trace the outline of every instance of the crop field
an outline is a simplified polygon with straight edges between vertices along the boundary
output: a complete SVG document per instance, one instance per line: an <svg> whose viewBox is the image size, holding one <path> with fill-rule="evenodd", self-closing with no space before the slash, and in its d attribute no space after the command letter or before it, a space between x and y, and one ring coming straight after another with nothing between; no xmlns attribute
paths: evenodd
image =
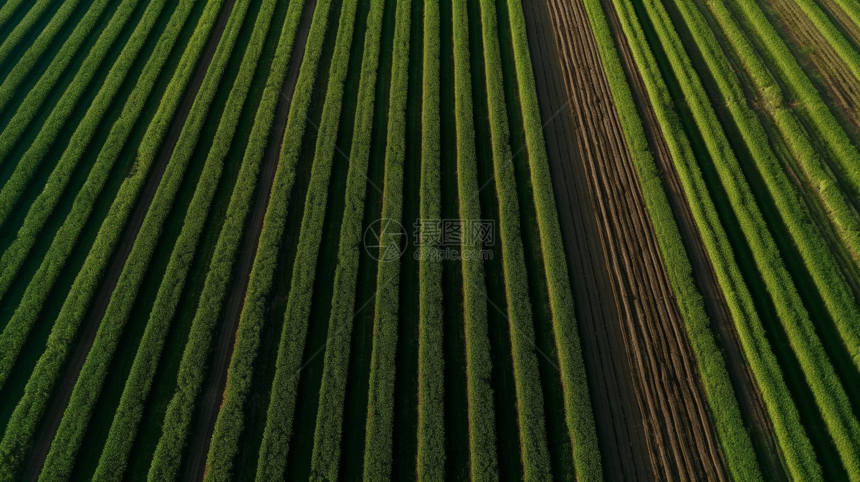
<svg viewBox="0 0 860 482"><path fill-rule="evenodd" d="M860 481L860 3L849 0L0 0L0 481L385 481L585 481L618 480Z"/></svg>

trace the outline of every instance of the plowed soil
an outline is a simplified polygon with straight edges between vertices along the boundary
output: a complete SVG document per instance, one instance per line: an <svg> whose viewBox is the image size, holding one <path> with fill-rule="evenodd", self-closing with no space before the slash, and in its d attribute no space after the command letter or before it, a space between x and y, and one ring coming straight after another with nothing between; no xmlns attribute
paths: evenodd
<svg viewBox="0 0 860 482"><path fill-rule="evenodd" d="M199 60L198 64L179 107L172 120L149 177L139 198L101 282L99 290L88 311L87 317L82 321L82 329L79 341L75 346L55 394L50 401L34 443L27 458L24 480L37 480L57 430L64 414L80 372L89 352L113 292L171 157L181 132L227 24L235 0L226 0Z"/></svg>
<svg viewBox="0 0 860 482"><path fill-rule="evenodd" d="M654 479L725 480L726 476L701 389L694 360L681 317L672 294L620 126L584 7L577 1L551 0L547 5L528 0L524 4L529 24L529 36L538 79L539 98L545 121L552 121L545 131L574 292L605 475L608 480ZM567 96L569 112L552 119L553 114L563 105Z"/></svg>

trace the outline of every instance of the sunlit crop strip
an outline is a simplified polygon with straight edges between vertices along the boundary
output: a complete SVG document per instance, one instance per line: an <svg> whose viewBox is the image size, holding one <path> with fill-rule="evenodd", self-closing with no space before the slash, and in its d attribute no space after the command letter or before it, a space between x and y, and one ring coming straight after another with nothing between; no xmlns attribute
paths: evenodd
<svg viewBox="0 0 860 482"><path fill-rule="evenodd" d="M346 0L342 7L321 120L319 125L310 181L306 196L298 244L277 358L275 373L257 469L257 480L276 480L284 476L295 409L298 386L313 296L313 287L317 272L316 268L326 213L330 180L335 151L345 83L349 64L358 0Z"/></svg>
<svg viewBox="0 0 860 482"><path fill-rule="evenodd" d="M194 409L206 372L206 361L213 335L212 331L217 324L232 272L248 213L251 207L260 167L275 114L286 72L294 45L299 22L304 4L303 0L294 0L289 5L265 89L258 108L239 174L234 186L227 212L211 261L179 369L176 389L166 412L163 432L156 449L149 473L149 480L172 480L176 477ZM120 419L115 418L111 436L118 439L123 437ZM105 451L100 465L107 463ZM138 416L132 411L130 416Z"/></svg>
<svg viewBox="0 0 860 482"><path fill-rule="evenodd" d="M68 66L75 54L99 22L101 14L107 5L108 0L96 0L76 27L32 89L27 93L18 109L0 134L0 166L6 162L12 149L23 134L45 101L53 91L60 77ZM55 108L62 108L63 104L73 104L83 92L116 37L120 32L139 0L123 0L115 15L111 19L99 39L102 43L97 42L81 66L72 83L67 88L69 99L64 102L66 95L62 98ZM18 85L14 81L18 78L9 76L0 87L0 112L4 108L9 100L16 95L20 96L24 93L17 92ZM13 73L23 72L25 70L15 66Z"/></svg>
<svg viewBox="0 0 860 482"><path fill-rule="evenodd" d="M331 0L322 0L317 3L294 96L290 103L290 111L275 177L260 238L237 331L235 343L227 377L227 388L216 422L207 459L209 480L223 477L230 472L237 447L237 439L243 425L245 404L251 384L254 361L257 355L260 333L264 321L265 303L272 288L275 268L286 219L289 198L295 178L295 172L306 124L307 115L328 23ZM149 472L152 477L162 470L156 467L157 458ZM162 456L174 447L165 445L160 448Z"/></svg>
<svg viewBox="0 0 860 482"><path fill-rule="evenodd" d="M405 132L409 53L409 37L411 0L397 0L396 10L387 137L384 170L383 204L381 216L379 263L377 275L373 345L371 357L364 458L364 480L385 480L391 477L394 398L394 384L396 373L395 359L398 331L400 259L390 254L401 252L395 243L406 242L398 235L396 227L402 221L403 187L403 165L405 154Z"/></svg>
<svg viewBox="0 0 860 482"><path fill-rule="evenodd" d="M562 242L546 150L522 5L519 0L507 0L519 90L534 197L552 313L553 328L564 390L565 416L572 442L577 479L584 481L602 479L602 471L600 455L576 320L566 258ZM661 188L658 184L662 209L669 214L670 226L676 228ZM609 46L604 46L600 51L604 53ZM692 287L692 278L685 281ZM679 237L673 242L680 243ZM614 54L614 46L610 51Z"/></svg>
<svg viewBox="0 0 860 482"><path fill-rule="evenodd" d="M860 55L852 46L845 37L836 27L816 3L812 0L793 0L804 12L812 22L820 33L846 64L852 72L857 80L860 80Z"/></svg>
<svg viewBox="0 0 860 482"><path fill-rule="evenodd" d="M535 349L533 345L535 337L523 247L520 235L519 210L512 155L510 150L508 121L505 107L495 5L492 0L480 0L481 18L494 169L494 177L499 201L500 219L499 227L502 249L505 283L515 379L522 459L526 480L547 480L551 478L550 462L544 423L543 396Z"/></svg>
<svg viewBox="0 0 860 482"><path fill-rule="evenodd" d="M54 0L37 0L30 8L27 13L9 34L0 46L0 64L4 61L12 50L30 30L35 22L39 19L46 9ZM15 9L21 2L13 2L6 3L0 10L0 27L1 29Z"/></svg>
<svg viewBox="0 0 860 482"><path fill-rule="evenodd" d="M1 29L12 16L20 5L25 2L22 0L8 0L0 9L0 27Z"/></svg>
<svg viewBox="0 0 860 482"><path fill-rule="evenodd" d="M125 179L98 234L93 246L66 299L48 340L46 349L40 358L26 386L24 395L17 405L0 445L0 481L13 480L17 469L32 442L36 427L50 395L50 387L54 385L76 337L77 329L131 211L134 206L174 114L224 0L210 0L174 74L170 89L166 91L155 117L148 127L143 141L138 148L136 170ZM13 346L14 354L0 359L0 379L5 380L21 346L41 307L41 300L29 307L21 303L0 339L1 354L6 355L8 346ZM65 252L56 254L65 259L71 247L64 233L58 233L54 243ZM32 296L44 300L50 287L39 281ZM56 265L44 268L51 285L60 270ZM80 225L68 229L80 231Z"/></svg>
<svg viewBox="0 0 860 482"><path fill-rule="evenodd" d="M445 476L444 369L443 341L442 266L433 255L437 248L422 243L419 249L419 345L418 363L419 367L417 472L419 481L442 480ZM438 0L424 0L422 98L422 140L420 190L420 218L428 220L441 220L440 143L440 17Z"/></svg>
<svg viewBox="0 0 860 482"><path fill-rule="evenodd" d="M770 415L777 441L784 455L789 472L795 477L805 480L822 480L822 474L810 442L800 421L796 407L784 382L780 368L772 351L754 306L751 295L740 272L731 247L697 165L696 159L671 100L669 93L637 18L628 0L613 0L614 4L638 67L670 150L685 193L734 321L745 352ZM586 4L593 22L597 19L605 20L598 0L589 0ZM607 27L599 30L605 33L596 37L606 46L612 39ZM614 85L618 85L621 77L615 77Z"/></svg>
<svg viewBox="0 0 860 482"><path fill-rule="evenodd" d="M461 262L462 266L466 352L466 375L468 406L470 460L470 475L474 481L492 481L498 479L498 462L496 452L495 414L492 388L490 383L492 366L487 323L487 297L483 261L466 256ZM453 27L455 106L459 211L462 220L481 219L476 155L469 45L468 14L466 0L453 0ZM464 248L473 248L477 245L466 236Z"/></svg>
<svg viewBox="0 0 860 482"><path fill-rule="evenodd" d="M339 472L342 427L353 321L355 316L356 289L361 248L362 224L364 214L366 193L370 189L367 174L374 119L375 93L385 1L372 2L368 17L354 125L355 129L350 150L343 219L341 228L328 332L314 438L314 443L311 461L311 472L314 476L336 481Z"/></svg>

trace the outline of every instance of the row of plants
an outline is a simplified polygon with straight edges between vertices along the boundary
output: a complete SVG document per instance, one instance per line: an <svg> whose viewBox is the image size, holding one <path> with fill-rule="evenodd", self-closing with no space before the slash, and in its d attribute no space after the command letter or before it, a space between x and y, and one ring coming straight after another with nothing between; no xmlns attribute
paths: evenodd
<svg viewBox="0 0 860 482"><path fill-rule="evenodd" d="M322 480L337 480L339 471L342 428L354 314L360 250L367 184L367 175L373 126L377 73L379 64L380 44L385 1L371 3L371 9L368 16L356 110L352 143L350 150L345 199L345 205L340 235L327 340L317 414L311 465L312 477Z"/></svg>
<svg viewBox="0 0 860 482"><path fill-rule="evenodd" d="M844 176L844 180L856 195L860 194L860 153L850 141L845 132L833 115L782 39L778 35L755 1L737 3L734 8L741 14L748 32L752 34L777 70L777 74L785 83L789 90L789 94L802 105L802 111L806 113L818 137L825 145Z"/></svg>
<svg viewBox="0 0 860 482"><path fill-rule="evenodd" d="M79 6L81 0L66 0L54 14L50 21L31 45L24 53L0 85L0 114L4 111L10 101L16 95L18 87L27 79L30 71L37 63L41 56L52 43L67 21L71 18L73 14L80 11ZM66 42L67 43L74 38L81 39L83 31L89 32L93 25L107 5L107 0L97 0L89 5L89 9ZM72 58L68 55L62 55L63 49L54 58L67 57L58 61L67 62Z"/></svg>
<svg viewBox="0 0 860 482"><path fill-rule="evenodd" d="M860 477L860 428L843 387L824 349L807 312L784 265L772 236L768 231L764 220L704 90L686 54L663 6L649 0L644 3L666 52L710 153L715 162L715 167L753 254L754 260L773 300L778 315L800 364L830 434L850 477ZM767 144L765 133L760 132L761 137L745 138L746 144L753 150L758 143ZM843 333L848 320L836 320L836 325ZM753 123L748 121L748 129L741 129L745 136L752 134ZM855 351L854 339L848 339L849 349ZM755 116L750 112L742 115ZM799 241L799 248L805 248Z"/></svg>
<svg viewBox="0 0 860 482"><path fill-rule="evenodd" d="M785 384L783 376L736 260L732 248L703 178L690 143L654 56L630 2L626 0L612 0L653 107L660 127L668 146L686 197L732 317L745 354L767 408L777 441L791 476L804 480L822 480L822 473L790 392ZM592 22L600 18L604 27L598 30L597 40L604 45L609 45L612 40L599 0L587 0L586 5ZM632 125L636 119L629 120L636 111L632 101L622 103L619 112L625 125ZM615 70L610 80L614 92L621 92L622 73Z"/></svg>
<svg viewBox="0 0 860 482"><path fill-rule="evenodd" d="M15 46L25 37L32 27L35 22L39 19L49 5L53 3L53 0L37 0L30 8L27 13L15 26L9 34L0 45L0 64L4 61ZM14 10L21 2L16 2L12 1L5 4L0 9L0 29L12 14Z"/></svg>
<svg viewBox="0 0 860 482"><path fill-rule="evenodd" d="M462 263L465 334L466 344L466 366L471 474L473 480L495 480L499 477L496 444L494 400L491 382L492 363L487 323L487 293L482 260L464 256ZM454 0L453 5L454 90L457 154L457 174L460 218L464 220L481 219L477 166L469 43L468 9L466 0ZM480 246L467 236L463 248L472 250Z"/></svg>
<svg viewBox="0 0 860 482"><path fill-rule="evenodd" d="M159 0L148 5L143 17L121 52L73 135L41 192L31 206L13 242L0 259L0 298L6 292L41 230L54 210L89 144L107 113L113 106L114 97L125 81L127 75L163 9L165 1ZM7 219L17 199L26 187L27 182L51 147L51 142L60 129L54 129L52 134L43 128L33 145L20 160L10 180L0 192L0 226ZM64 124L70 111L55 116L53 112L46 123ZM63 97L57 107L67 100Z"/></svg>
<svg viewBox="0 0 860 482"><path fill-rule="evenodd" d="M768 111L780 131L794 158L809 181L809 185L823 205L828 216L850 256L860 266L860 240L855 234L860 231L860 223L848 205L833 176L825 169L823 160L795 115L792 108L787 105L784 94L774 78L756 53L752 45L735 20L724 2L720 0L715 0L707 4L720 26L725 37L733 48L758 92L766 101Z"/></svg>
<svg viewBox="0 0 860 482"><path fill-rule="evenodd" d="M403 166L406 150L406 110L408 78L411 0L397 0L395 18L394 40L384 172L383 202L379 238L379 262L377 275L373 345L371 356L364 458L364 480L386 480L391 477L392 463L392 446L394 414L394 392L396 372L395 357L398 333L400 259L398 254L403 251L396 244L408 242L401 235L400 227L403 207Z"/></svg>
<svg viewBox="0 0 860 482"><path fill-rule="evenodd" d="M535 337L523 247L520 235L520 217L512 155L509 142L509 128L506 110L495 4L492 0L481 0L480 4L484 57L486 76L495 183L499 202L499 228L502 245L502 256L511 340L523 466L526 480L547 480L551 478L551 473L544 418L542 388L533 341Z"/></svg>
<svg viewBox="0 0 860 482"><path fill-rule="evenodd" d="M417 469L418 481L441 480L445 478L445 444L444 393L445 389L443 344L442 265L434 254L438 247L422 243L419 249L419 286L418 421ZM440 17L438 0L424 0L422 96L420 199L420 219L434 220L441 219L440 108Z"/></svg>
<svg viewBox="0 0 860 482"><path fill-rule="evenodd" d="M136 297L141 282L182 179L182 174L193 151L208 110L230 56L247 9L247 2L233 9L228 24L179 139L170 163L114 292L76 385L42 472L43 477L67 478L103 384L109 366ZM160 355L166 333L179 297L223 167L223 160L229 149L238 119L267 31L273 8L269 2L270 8L258 15L252 40L245 54L240 72L231 92L193 198L166 271L132 370L123 393L121 407L127 409L129 386L140 399L140 413ZM134 425L122 433L123 439L132 444L138 426ZM127 453L122 453L123 463Z"/></svg>
<svg viewBox="0 0 860 482"><path fill-rule="evenodd" d="M210 107L231 56L247 12L249 1L238 1L232 9L230 17L178 139L168 164L120 275L78 378L40 475L41 480L68 480L95 404L99 397L112 360L135 302L140 287L167 219L170 214L190 160L193 154ZM209 156L197 186L197 190L218 187L213 171L219 160L216 156ZM205 221L209 205L192 205L185 220L201 218L200 224ZM173 274L169 271L164 274L167 281ZM170 285L169 289L182 290L179 286ZM239 114L227 110L227 116ZM216 136L216 142L227 140Z"/></svg>
<svg viewBox="0 0 860 482"><path fill-rule="evenodd" d="M860 80L860 55L852 46L841 32L837 28L830 19L821 9L817 3L812 0L793 0L803 11L812 22L820 33L849 68L852 72L856 79Z"/></svg>
<svg viewBox="0 0 860 482"><path fill-rule="evenodd" d="M209 266L178 372L176 390L168 406L162 431L149 472L149 480L172 480L176 478L195 405L204 380L214 329L218 324L224 300L232 279L232 274L249 211L252 205L261 163L264 157L286 73L292 52L304 3L299 0L290 2L281 31L277 48L271 63L269 76L264 89L245 151L241 167L232 191L226 215ZM127 415L122 404L111 428L107 449L103 454L97 474L120 472L132 444L125 439L125 427L138 424L141 415L135 407L142 403L134 400L136 393L130 392ZM114 452L121 458L112 464L111 459ZM110 448L115 442L117 450Z"/></svg>
<svg viewBox="0 0 860 482"><path fill-rule="evenodd" d="M27 287L20 303L0 337L0 387L5 382L22 346L91 214L107 179L131 132L152 90L190 12L195 0L184 0L177 9L127 101L120 117L115 123L85 183L74 200L72 208L53 240L38 269ZM39 235L38 230L28 228L26 232L21 232L4 255L0 264L4 268L0 277L0 296L8 289ZM124 194L136 196L146 177L144 172L139 176L133 176L125 183ZM172 100L178 103L193 66L189 52L187 77L175 77L182 88L172 91ZM114 223L124 224L132 203L125 207L117 207L112 217ZM213 22L218 9L217 5L208 10L210 17L202 17ZM162 112L162 118L175 112L175 104L172 110ZM208 30L197 38L204 41Z"/></svg>
<svg viewBox="0 0 860 482"><path fill-rule="evenodd" d="M586 2L586 10L600 50L601 57L622 127L652 224L657 238L664 264L685 323L688 337L695 353L708 403L725 458L729 473L737 480L761 480L761 474L749 436L744 426L734 390L721 353L715 341L703 302L693 277L692 268L666 195L664 184L649 147L632 93L628 84L603 11L598 2Z"/></svg>
<svg viewBox="0 0 860 482"><path fill-rule="evenodd" d="M23 397L17 404L0 445L0 481L13 480L17 469L29 447L54 385L61 373L61 369L77 337L78 327L89 306L91 300L151 168L171 120L184 93L224 0L210 0L181 58L169 88L165 91L156 114L148 126L144 139L138 149L136 162L122 184L101 227L84 264L77 276L54 324L46 346L26 386ZM82 226L73 222L59 231L50 250L57 246L56 259L47 257L40 268L46 275L34 280L36 289L24 295L29 304L20 304L0 340L3 356L7 353L5 349L10 344L14 353L1 359L0 380L5 380L18 353L62 265L75 242ZM81 195L90 199L91 193L82 190ZM76 231L73 236L67 236L67 231ZM70 215L67 220L79 221ZM10 340L4 337L11 330ZM134 120L130 119L129 130Z"/></svg>
<svg viewBox="0 0 860 482"><path fill-rule="evenodd" d="M318 257L326 215L327 201L343 99L344 87L349 65L358 2L348 0L342 6L321 119L318 129L310 180L306 196L298 243L277 357L276 367L263 437L258 457L257 480L271 480L283 478L286 465L299 382L316 277Z"/></svg>
<svg viewBox="0 0 860 482"><path fill-rule="evenodd" d="M55 90L56 85L77 52L100 22L102 13L107 6L109 0L96 0L35 84L25 96L17 90L24 77L17 74L28 68L20 68L23 59L12 69L12 73L0 86L0 112L14 96L24 97L18 108L0 134L0 166L7 161L12 150L38 112L42 105ZM59 100L55 108L58 113L70 110L84 91L113 43L130 17L139 0L123 0L100 35L99 40L92 48L64 94ZM12 179L6 185L15 185ZM34 168L27 171L31 176ZM45 126L51 125L46 121Z"/></svg>
<svg viewBox="0 0 860 482"><path fill-rule="evenodd" d="M227 377L227 387L216 422L207 457L207 468L205 480L229 480L234 457L238 450L238 439L244 425L244 410L253 377L253 368L260 342L260 331L265 321L266 304L272 289L280 244L283 235L290 195L294 182L308 111L328 23L331 0L321 0L316 6L294 95L292 99L278 166L273 184L241 315ZM156 452L156 456L176 447L165 447ZM154 474L156 460L149 473Z"/></svg>
<svg viewBox="0 0 860 482"><path fill-rule="evenodd" d="M697 8L687 3L675 1L693 35L733 118L740 128L758 171L761 175L782 218L787 227L804 262L842 338L852 355L857 354L860 347L860 335L856 332L857 328L850 320L860 319L860 310L845 279L841 276L834 256L806 210L802 209L802 202L769 145L767 135L757 117L747 103L739 80L731 69L728 59L720 48L716 38Z"/></svg>
<svg viewBox="0 0 860 482"><path fill-rule="evenodd" d="M599 480L603 477L600 456L583 358L574 311L574 305L560 229L547 156L522 4L519 0L507 0L520 101L524 125L534 198L552 314L553 331L558 352L564 393L565 416L572 444L576 473L579 480ZM661 185L657 184L660 205L663 215L668 214L669 230L674 230L673 246L679 246L680 240ZM688 271L684 286L692 288L689 293L697 314L702 316L700 296L696 302L697 292ZM603 46L600 52L610 56L604 63L617 58L613 44Z"/></svg>
<svg viewBox="0 0 860 482"><path fill-rule="evenodd" d="M24 0L8 0L0 9L0 29L6 24L13 15L21 4L24 3Z"/></svg>
<svg viewBox="0 0 860 482"><path fill-rule="evenodd" d="M834 3L845 12L852 21L857 28L860 28L860 4L851 0L833 0Z"/></svg>

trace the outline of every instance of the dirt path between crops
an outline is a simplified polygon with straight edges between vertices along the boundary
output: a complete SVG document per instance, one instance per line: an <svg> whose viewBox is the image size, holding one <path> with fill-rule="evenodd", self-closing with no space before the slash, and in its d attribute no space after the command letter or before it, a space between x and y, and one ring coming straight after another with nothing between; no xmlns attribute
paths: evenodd
<svg viewBox="0 0 860 482"><path fill-rule="evenodd" d="M568 123L569 130L548 127L546 133L564 238L571 261L571 272L602 455L606 479L727 479L681 317L673 297L641 195L630 155L626 148L585 11L580 2L552 1L545 8L536 1L524 2L529 15L535 19L529 33L538 71L548 78L538 80L539 96L552 100L552 88L557 98L562 95L559 82L567 87L570 114L552 122ZM542 102L544 117L547 122L557 107ZM550 31L555 33L555 53L545 38ZM572 221L570 213L581 212L579 223ZM576 272L591 263L591 272ZM582 302L590 303L591 312L581 307Z"/></svg>
<svg viewBox="0 0 860 482"><path fill-rule="evenodd" d="M317 0L306 0L286 75L278 102L274 121L259 174L257 191L246 227L238 264L234 269L236 282L229 294L220 331L217 335L218 342L215 348L194 430L195 435L188 450L188 459L183 480L202 480L210 442L218 412L223 400L228 370L247 287L257 248L280 155L281 147L289 113L290 101L295 89Z"/></svg>
<svg viewBox="0 0 860 482"><path fill-rule="evenodd" d="M773 430L758 391L743 356L743 352L731 317L684 194L683 188L674 167L673 161L652 107L642 78L638 70L614 9L606 9L609 22L628 81L642 116L643 125L657 165L664 176L668 201L670 205L691 264L693 275L704 302L706 311L712 323L712 328L716 333L723 346L727 368L745 421L750 424L752 440L758 450L765 480L787 480L773 437Z"/></svg>
<svg viewBox="0 0 860 482"><path fill-rule="evenodd" d="M30 481L38 478L57 430L64 414L80 372L92 345L114 289L118 281L173 152L181 132L215 52L230 15L235 0L226 0L212 31L179 107L171 122L164 141L155 160L153 170L147 181L103 277L97 296L90 307L77 343L66 367L65 372L44 416L42 424L36 436L36 441L28 454L24 480Z"/></svg>

